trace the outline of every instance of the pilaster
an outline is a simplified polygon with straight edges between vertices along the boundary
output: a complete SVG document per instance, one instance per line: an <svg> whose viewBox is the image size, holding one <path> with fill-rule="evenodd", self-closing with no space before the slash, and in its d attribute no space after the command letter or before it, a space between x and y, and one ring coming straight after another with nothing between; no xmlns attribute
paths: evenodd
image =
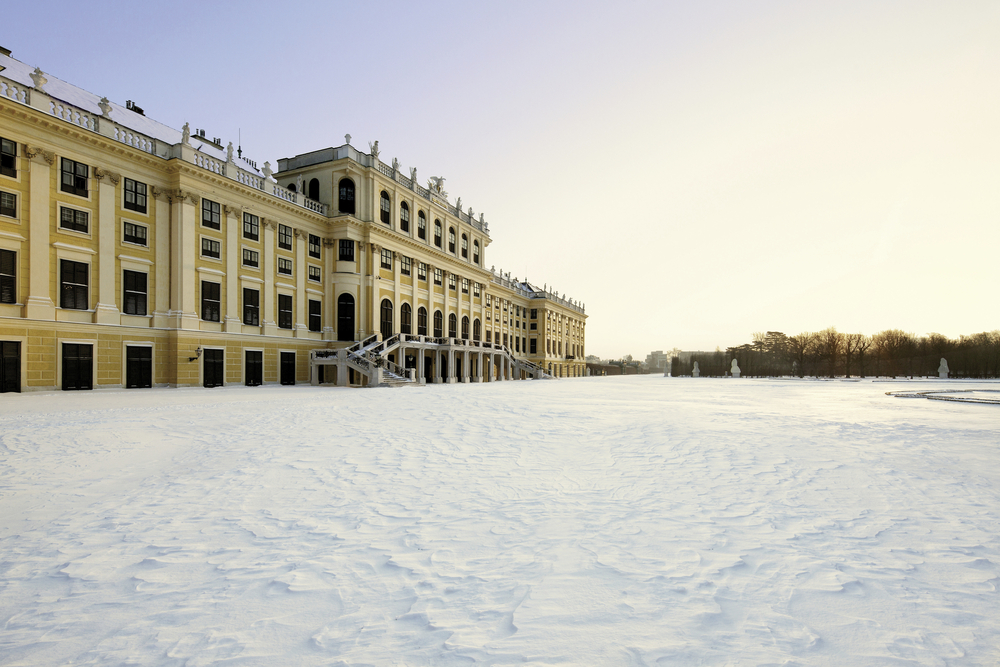
<svg viewBox="0 0 1000 667"><path fill-rule="evenodd" d="M52 300L50 286L50 245L49 240L51 167L55 161L55 153L37 147L27 146L25 152L28 158L29 188L30 205L29 210L29 264L28 295L24 309L24 316L29 319L55 320L55 305Z"/></svg>
<svg viewBox="0 0 1000 667"><path fill-rule="evenodd" d="M154 228L155 258L155 301L152 322L153 328L166 328L169 324L170 297L171 293L170 284L171 235L170 230L170 203L166 193L154 186L151 190L155 209Z"/></svg>
<svg viewBox="0 0 1000 667"><path fill-rule="evenodd" d="M199 329L199 316L196 300L197 278L195 268L196 249L195 244L197 235L196 222L196 207L199 202L198 196L190 192L178 189L169 191L167 195L170 202L170 260L171 278L169 326L181 329Z"/></svg>
<svg viewBox="0 0 1000 667"><path fill-rule="evenodd" d="M275 317L275 265L274 240L276 223L272 221L261 218L260 223L263 228L263 276L264 282L262 286L264 305L264 316L262 322L262 334L267 335L276 335L278 330Z"/></svg>
<svg viewBox="0 0 1000 667"><path fill-rule="evenodd" d="M307 311L306 306L306 274L307 268L306 233L298 229L294 229L295 246L294 268L295 266L296 290L294 316L295 337L304 337L309 330L305 320Z"/></svg>
<svg viewBox="0 0 1000 667"><path fill-rule="evenodd" d="M115 209L117 190L121 175L95 166L93 173L98 182L98 218L97 231L99 252L98 257L98 300L94 314L94 322L105 324L121 324L121 317L116 298L115 221Z"/></svg>
<svg viewBox="0 0 1000 667"><path fill-rule="evenodd" d="M224 209L226 229L225 231L226 245L226 311L222 330L229 332L242 332L242 321L239 307L241 295L238 272L242 257L241 247L239 238L242 214L242 208L226 205Z"/></svg>

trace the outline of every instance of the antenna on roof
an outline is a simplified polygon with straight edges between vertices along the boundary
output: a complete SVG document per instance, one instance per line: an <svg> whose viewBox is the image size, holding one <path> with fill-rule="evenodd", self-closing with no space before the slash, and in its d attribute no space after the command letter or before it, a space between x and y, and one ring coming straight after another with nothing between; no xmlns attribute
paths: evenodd
<svg viewBox="0 0 1000 667"><path fill-rule="evenodd" d="M242 157L241 138L241 129L238 128L238 149L237 151L238 157Z"/></svg>

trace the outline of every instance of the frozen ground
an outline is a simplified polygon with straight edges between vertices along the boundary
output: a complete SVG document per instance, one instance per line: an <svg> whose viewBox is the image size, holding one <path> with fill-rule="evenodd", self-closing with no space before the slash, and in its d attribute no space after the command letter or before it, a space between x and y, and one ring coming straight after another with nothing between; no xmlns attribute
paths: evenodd
<svg viewBox="0 0 1000 667"><path fill-rule="evenodd" d="M940 384L683 379L639 377L363 390L302 387L157 390L0 396L0 665L912 665L996 665L1000 656L1000 406L888 397L885 390L935 387ZM997 384L962 383L962 388L998 388Z"/></svg>

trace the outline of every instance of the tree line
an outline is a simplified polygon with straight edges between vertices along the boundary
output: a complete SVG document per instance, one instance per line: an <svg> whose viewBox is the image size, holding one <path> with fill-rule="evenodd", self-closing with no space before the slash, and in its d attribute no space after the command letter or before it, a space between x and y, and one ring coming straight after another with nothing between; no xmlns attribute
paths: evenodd
<svg viewBox="0 0 1000 667"><path fill-rule="evenodd" d="M691 375L694 362L699 362L700 376L723 376L729 373L732 358L737 360L743 377L809 376L822 377L892 377L937 376L940 359L946 358L950 377L975 378L1000 378L1000 330L961 336L954 340L935 332L921 337L896 329L889 329L870 336L858 333L841 333L832 327L819 332L804 332L790 337L780 332L753 333L752 342L711 353L697 353L682 361L677 355L671 358L671 376Z"/></svg>

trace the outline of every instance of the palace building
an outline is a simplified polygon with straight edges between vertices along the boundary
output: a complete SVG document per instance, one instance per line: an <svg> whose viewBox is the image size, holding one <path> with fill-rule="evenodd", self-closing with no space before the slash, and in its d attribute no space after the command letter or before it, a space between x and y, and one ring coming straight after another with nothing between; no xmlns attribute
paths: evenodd
<svg viewBox="0 0 1000 667"><path fill-rule="evenodd" d="M355 385L438 382L470 382L533 377L585 376L585 311L580 303L486 266L491 230L483 217L450 202L440 177L420 185L415 171L381 161L377 141L365 153L350 143L278 160L278 171L257 164L203 131L175 130L151 119L135 104L118 105L22 63L0 51L0 391L284 383Z"/></svg>

